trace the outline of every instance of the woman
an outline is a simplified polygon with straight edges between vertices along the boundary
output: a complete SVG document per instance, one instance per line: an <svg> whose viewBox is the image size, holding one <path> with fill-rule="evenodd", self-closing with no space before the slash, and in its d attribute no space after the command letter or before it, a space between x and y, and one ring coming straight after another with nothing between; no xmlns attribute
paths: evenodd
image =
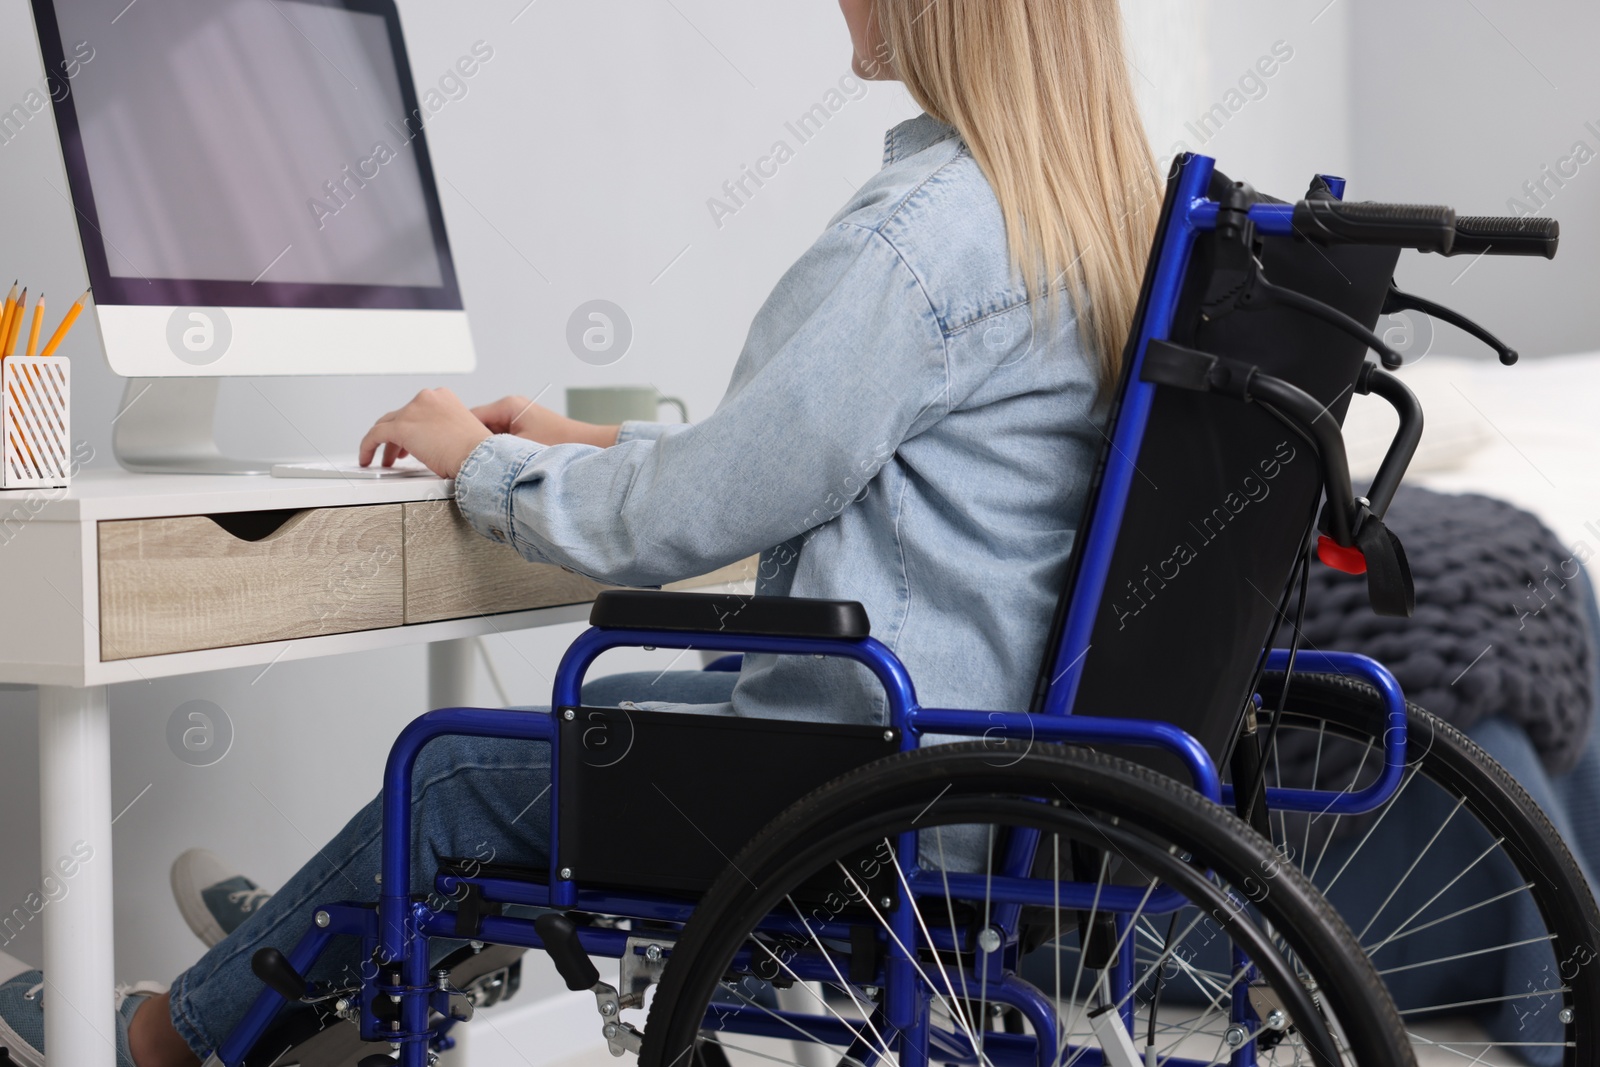
<svg viewBox="0 0 1600 1067"><path fill-rule="evenodd" d="M524 556L617 584L652 585L692 576L761 551L759 593L853 599L867 606L874 634L901 656L931 706L1025 709L1101 438L1097 401L1116 374L1156 216L1158 183L1124 63L1118 0L842 0L860 76L902 80L927 113L890 131L884 169L855 195L759 311L720 409L697 426L578 424L514 397L471 411L446 390L430 390L379 421L361 442L362 463L410 454L455 484L462 515L485 537L514 545ZM289 945L305 931L318 901L376 897L378 815L374 804L363 811L282 890L162 994L123 996L117 1014L119 1063L147 1067L196 1063L224 1038L260 987L248 964L257 947ZM543 865L547 835L548 746L460 739L430 745L417 766L416 892L426 892L438 857L494 854L497 862ZM750 656L740 675L605 679L586 699L628 699L750 716L877 722L884 701L865 669L836 660ZM42 1063L44 978L30 971L0 987L0 1042L20 1064ZM328 954L311 977L328 980L359 963L353 944Z"/></svg>

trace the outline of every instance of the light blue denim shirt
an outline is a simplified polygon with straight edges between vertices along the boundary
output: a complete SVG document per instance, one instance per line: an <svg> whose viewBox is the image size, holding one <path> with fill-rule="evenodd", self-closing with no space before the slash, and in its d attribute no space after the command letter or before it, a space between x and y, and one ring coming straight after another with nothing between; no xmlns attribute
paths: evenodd
<svg viewBox="0 0 1600 1067"><path fill-rule="evenodd" d="M695 576L759 553L758 593L855 600L867 607L873 634L903 658L924 706L1026 711L1102 437L1095 372L1064 296L1049 336L1037 336L1025 286L1011 268L1002 216L990 185L955 130L925 115L889 131L884 169L858 191L814 245L784 276L754 321L725 397L713 415L691 426L627 422L615 447L544 446L504 434L485 441L470 457L455 485L459 509L477 531L523 554L613 584L652 586ZM738 715L879 723L885 719L883 693L866 669L842 659L748 655L730 709Z"/></svg>

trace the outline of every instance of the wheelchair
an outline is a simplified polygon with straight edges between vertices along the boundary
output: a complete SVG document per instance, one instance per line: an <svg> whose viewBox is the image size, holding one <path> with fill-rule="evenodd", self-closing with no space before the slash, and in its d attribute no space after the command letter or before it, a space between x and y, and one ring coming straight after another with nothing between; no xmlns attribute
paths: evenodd
<svg viewBox="0 0 1600 1067"><path fill-rule="evenodd" d="M1029 709L923 708L908 673L853 602L615 590L604 593L559 667L550 714L456 707L421 715L395 741L384 776L382 893L378 903L329 902L292 949L261 949L252 963L265 988L208 1064L433 1065L492 985L505 986L520 949L544 949L571 989L595 994L597 1035L646 1067L776 1063L992 1067L1150 1067L1213 1063L1413 1064L1421 1049L1484 1064L1589 1064L1600 1047L1600 991L1592 961L1600 911L1564 844L1527 795L1470 741L1407 702L1393 676L1370 658L1306 647L1299 629L1310 558L1365 576L1375 611L1406 616L1415 600L1403 549L1382 520L1421 436L1421 409L1396 375L1401 357L1373 331L1381 315L1410 308L1463 325L1513 363L1517 354L1456 313L1393 287L1400 253L1554 255L1559 234L1550 220L1464 218L1443 207L1345 203L1342 179L1321 176L1291 205L1224 178L1206 156L1184 155L1173 165L1098 471ZM745 720L583 705L579 686L601 652L635 646L848 658L872 673L887 695L888 721L872 726ZM552 745L551 846L547 870L445 863L433 882L449 909L409 895L413 763L427 742L448 735L542 740ZM1398 410L1401 428L1365 496L1353 489L1339 426L1353 394L1375 394ZM303 977L336 937L358 938L370 965L357 988L322 989ZM289 1003L332 1005L293 1056L278 1056ZM1484 1040L1432 1035L1431 1019L1478 1013ZM1542 981L1511 990L1494 984L1509 953ZM347 1040L320 1060L312 1046L332 1031ZM434 965L430 943L468 945ZM594 960L617 961L616 981L605 980Z"/></svg>

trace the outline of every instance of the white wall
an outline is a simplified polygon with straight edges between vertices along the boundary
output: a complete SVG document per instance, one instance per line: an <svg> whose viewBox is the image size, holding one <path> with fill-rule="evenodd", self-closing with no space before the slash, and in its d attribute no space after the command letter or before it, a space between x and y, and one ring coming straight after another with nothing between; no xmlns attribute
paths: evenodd
<svg viewBox="0 0 1600 1067"><path fill-rule="evenodd" d="M1191 149L1215 157L1224 173L1283 199L1298 199L1315 173L1353 174L1348 104L1349 4L1339 0L1210 0L1194 5L1208 27L1207 70L1200 100L1174 135ZM1220 104L1232 112L1217 133L1200 122L1201 116ZM1163 152L1171 151L1160 130L1151 133Z"/></svg>
<svg viewBox="0 0 1600 1067"><path fill-rule="evenodd" d="M1594 314L1594 279L1600 270L1600 162L1600 84L1600 68L1593 62L1592 47L1600 35L1600 8L1586 0L1544 0L1531 4L1502 0L1404 0L1349 0L1352 16L1351 78L1354 161L1363 181L1352 194L1367 198L1449 203L1463 214L1515 214L1518 202L1562 222L1563 246L1555 262L1521 259L1408 256L1401 266L1399 282L1470 314L1528 356L1600 349L1600 321ZM1546 182L1542 205L1523 189L1571 156L1582 141L1592 162L1566 168L1576 176ZM1487 350L1448 326L1439 330L1435 351L1476 355Z"/></svg>

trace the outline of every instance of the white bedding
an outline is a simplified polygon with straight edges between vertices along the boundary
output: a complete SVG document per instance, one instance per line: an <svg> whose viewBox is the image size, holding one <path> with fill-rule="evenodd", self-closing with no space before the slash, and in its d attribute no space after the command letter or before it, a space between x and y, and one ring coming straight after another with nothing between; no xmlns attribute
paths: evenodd
<svg viewBox="0 0 1600 1067"><path fill-rule="evenodd" d="M1507 500L1539 516L1579 558L1600 557L1600 352L1525 360L1509 369L1492 360L1479 361L1432 355L1399 373L1422 401L1426 419L1423 441L1407 482L1445 492L1479 492ZM1346 424L1352 468L1358 479L1373 473L1396 423L1392 411L1377 397L1356 397Z"/></svg>

